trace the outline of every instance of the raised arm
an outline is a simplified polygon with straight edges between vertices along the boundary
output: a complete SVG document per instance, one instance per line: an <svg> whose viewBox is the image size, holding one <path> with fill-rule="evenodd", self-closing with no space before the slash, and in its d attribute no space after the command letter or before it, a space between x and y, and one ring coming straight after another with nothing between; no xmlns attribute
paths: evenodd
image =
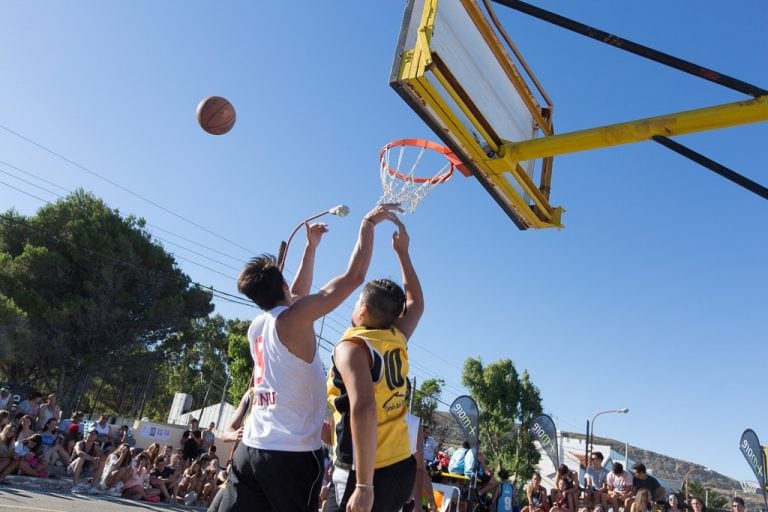
<svg viewBox="0 0 768 512"><path fill-rule="evenodd" d="M375 207L362 218L357 241L345 272L331 280L316 293L299 298L290 309L281 315L278 321L288 328L293 329L289 326L305 326L333 310L342 302L358 287L363 284L371 259L374 237L374 226L386 219L396 223L397 219L393 211L402 211L397 204L387 203ZM289 339L279 332L282 340ZM282 330L278 324L278 331Z"/></svg>
<svg viewBox="0 0 768 512"><path fill-rule="evenodd" d="M307 295L310 291L312 283L316 249L320 242L323 234L329 230L325 223L305 224L307 241L301 262L290 289L292 297L294 300Z"/></svg>
<svg viewBox="0 0 768 512"><path fill-rule="evenodd" d="M393 248L397 254L400 263L404 290L406 297L406 303L405 310L395 324L408 340L413 334L424 311L424 299L421 285L412 263L409 252L409 245L410 239L405 225L397 218L398 231L393 234Z"/></svg>

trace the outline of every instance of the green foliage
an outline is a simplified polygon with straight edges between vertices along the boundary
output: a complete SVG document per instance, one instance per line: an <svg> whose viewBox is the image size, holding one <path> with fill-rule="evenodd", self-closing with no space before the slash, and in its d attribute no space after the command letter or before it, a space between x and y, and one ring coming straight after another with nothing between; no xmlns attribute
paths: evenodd
<svg viewBox="0 0 768 512"><path fill-rule="evenodd" d="M416 391L413 398L413 414L421 418L424 425L430 426L434 424L434 414L439 404L439 400L445 383L443 379L426 379Z"/></svg>
<svg viewBox="0 0 768 512"><path fill-rule="evenodd" d="M143 401L148 392L155 366L174 357L173 340L194 328L192 322L212 312L211 294L191 285L189 278L176 267L174 260L143 228L144 220L125 218L88 193L78 191L64 199L40 209L36 215L28 218L10 211L0 215L0 291L3 313L11 316L12 322L2 330L3 347L13 356L0 365L3 379L45 391L57 391L67 407L89 405L107 410L124 409ZM13 363L22 356L24 365Z"/></svg>
<svg viewBox="0 0 768 512"><path fill-rule="evenodd" d="M690 496L698 498L705 503L708 509L727 509L726 505L730 503L730 499L727 497L708 487L704 486L702 482L691 479L689 479L687 492Z"/></svg>
<svg viewBox="0 0 768 512"><path fill-rule="evenodd" d="M504 467L517 475L517 481L522 483L530 478L540 458L528 430L533 419L542 412L540 392L533 384L527 371L520 376L513 362L508 359L502 359L484 367L480 359L468 358L465 362L461 381L468 389L480 408L480 437L481 447L492 466L497 468Z"/></svg>
<svg viewBox="0 0 768 512"><path fill-rule="evenodd" d="M250 354L247 337L247 333L250 322L238 320L232 320L227 323L227 337L228 341L227 352L229 360L229 368L232 381L230 388L230 401L234 404L239 403L241 397L247 390L251 381L253 373L253 363Z"/></svg>

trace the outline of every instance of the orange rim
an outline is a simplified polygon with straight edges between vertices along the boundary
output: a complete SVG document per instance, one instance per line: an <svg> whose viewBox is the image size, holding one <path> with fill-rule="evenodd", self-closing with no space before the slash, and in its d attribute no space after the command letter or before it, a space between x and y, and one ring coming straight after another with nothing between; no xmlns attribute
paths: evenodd
<svg viewBox="0 0 768 512"><path fill-rule="evenodd" d="M462 163L451 150L447 147L425 139L399 139L386 144L379 152L381 165L385 168L388 173L397 178L406 181L416 183L425 183L438 184L446 182L452 177L454 169L462 165ZM390 149L399 146L409 146L428 149L444 155L450 164L447 171L431 178L423 178L407 176L388 166L385 162L385 156Z"/></svg>

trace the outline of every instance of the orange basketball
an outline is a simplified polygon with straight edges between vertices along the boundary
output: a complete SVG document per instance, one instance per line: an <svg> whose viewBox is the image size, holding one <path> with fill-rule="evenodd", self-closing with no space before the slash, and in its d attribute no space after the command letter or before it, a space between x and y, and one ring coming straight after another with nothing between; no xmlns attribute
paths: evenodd
<svg viewBox="0 0 768 512"><path fill-rule="evenodd" d="M217 96L211 96L204 99L198 104L196 112L197 120L200 125L206 132L216 135L221 135L230 131L236 122L236 113L234 107L227 99Z"/></svg>

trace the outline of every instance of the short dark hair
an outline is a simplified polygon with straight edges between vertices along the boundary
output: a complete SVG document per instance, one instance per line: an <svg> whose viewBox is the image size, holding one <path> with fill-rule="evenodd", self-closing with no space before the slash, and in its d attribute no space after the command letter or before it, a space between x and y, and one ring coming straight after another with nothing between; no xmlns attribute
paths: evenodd
<svg viewBox="0 0 768 512"><path fill-rule="evenodd" d="M599 451L595 451L594 453L593 451L593 456L598 459L602 461L604 458L603 454Z"/></svg>
<svg viewBox="0 0 768 512"><path fill-rule="evenodd" d="M646 473L646 468L644 464L640 462L634 464L632 469L635 471L637 471L644 474Z"/></svg>
<svg viewBox="0 0 768 512"><path fill-rule="evenodd" d="M619 462L613 462L612 472L617 475L621 475L622 474L624 470L623 465Z"/></svg>
<svg viewBox="0 0 768 512"><path fill-rule="evenodd" d="M732 503L736 503L741 506L744 507L745 507L745 502L742 497L737 496L732 499Z"/></svg>
<svg viewBox="0 0 768 512"><path fill-rule="evenodd" d="M396 283L388 279L376 279L366 284L361 295L361 300L367 307L370 324L366 327L375 328L387 328L391 327L404 311L406 298L403 289Z"/></svg>
<svg viewBox="0 0 768 512"><path fill-rule="evenodd" d="M238 291L245 295L263 310L267 311L273 308L281 301L285 299L285 293L283 288L285 280L277 264L275 256L268 254L263 254L250 260L243 269L238 277L237 284Z"/></svg>
<svg viewBox="0 0 768 512"><path fill-rule="evenodd" d="M509 478L509 471L503 468L501 468L498 472L499 479L506 480Z"/></svg>

